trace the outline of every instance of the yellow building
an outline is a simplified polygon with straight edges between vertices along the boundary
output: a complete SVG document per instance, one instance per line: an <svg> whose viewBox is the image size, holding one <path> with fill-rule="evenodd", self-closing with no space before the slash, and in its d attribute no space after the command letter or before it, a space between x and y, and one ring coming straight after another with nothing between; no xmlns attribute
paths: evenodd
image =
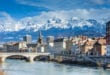
<svg viewBox="0 0 110 75"><path fill-rule="evenodd" d="M88 53L92 48L93 50L93 46L96 41L97 40L88 40L81 46L81 50L82 52L81 53L88 55L90 53Z"/></svg>
<svg viewBox="0 0 110 75"><path fill-rule="evenodd" d="M104 56L106 53L106 40L102 38L99 38L96 42L93 47L93 49L91 53L92 54L96 56Z"/></svg>

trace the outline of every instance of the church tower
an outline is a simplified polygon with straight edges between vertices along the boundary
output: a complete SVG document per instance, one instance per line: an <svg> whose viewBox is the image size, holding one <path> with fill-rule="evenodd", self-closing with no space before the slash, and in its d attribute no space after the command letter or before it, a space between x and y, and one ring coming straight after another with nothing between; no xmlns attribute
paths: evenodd
<svg viewBox="0 0 110 75"><path fill-rule="evenodd" d="M45 50L43 49L45 49L42 36L41 31L39 31L39 35L37 43L38 44L37 47L37 52L45 52Z"/></svg>
<svg viewBox="0 0 110 75"><path fill-rule="evenodd" d="M41 31L39 31L39 37L37 42L39 43L37 44L43 45L43 41Z"/></svg>

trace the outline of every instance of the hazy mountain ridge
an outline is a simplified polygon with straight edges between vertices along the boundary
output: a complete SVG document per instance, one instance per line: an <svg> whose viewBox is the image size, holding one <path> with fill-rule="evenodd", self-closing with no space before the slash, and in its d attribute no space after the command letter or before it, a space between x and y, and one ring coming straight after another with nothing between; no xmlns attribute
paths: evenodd
<svg viewBox="0 0 110 75"><path fill-rule="evenodd" d="M18 21L20 22L15 23L14 22L12 27L12 25L9 21L8 23L4 22L4 25L2 21L2 25L0 22L0 33L2 41L5 40L5 41L8 40L21 40L21 37L27 34L29 34L33 36L33 39L37 39L38 31L39 30L41 30L44 36L44 37L49 35L58 36L68 36L66 37L77 35L83 35L92 36L90 37L95 36L104 36L105 34L105 25L106 21L104 20L100 21L100 22L96 20L92 19L81 19L74 17L70 19L66 20L54 17L55 18L52 18L44 22L44 24L40 24L35 20L29 19L25 19Z"/></svg>

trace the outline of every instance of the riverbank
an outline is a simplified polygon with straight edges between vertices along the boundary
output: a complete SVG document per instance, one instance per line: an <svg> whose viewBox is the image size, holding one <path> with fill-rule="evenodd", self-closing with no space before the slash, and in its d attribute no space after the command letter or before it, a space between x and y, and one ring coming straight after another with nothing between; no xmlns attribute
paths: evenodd
<svg viewBox="0 0 110 75"><path fill-rule="evenodd" d="M61 56L55 56L52 55L48 56L43 56L37 57L33 60L36 61L46 61L55 62L63 64L70 64L82 66L93 67L97 67L95 68L99 67L103 67L104 69L109 68L108 66L100 64L101 63L96 63L88 61L84 59L80 58L76 57L78 58L73 57L69 57L65 56L67 57ZM24 57L20 56L15 56L13 57L8 57L8 59L15 59L26 60L26 61L28 60Z"/></svg>
<svg viewBox="0 0 110 75"><path fill-rule="evenodd" d="M96 57L92 57L91 59L86 56L87 57L82 56L82 57L73 56L69 56L55 55L57 56L51 55L50 57L50 61L53 61L58 63L71 64L83 66L94 67L99 68L97 67L102 67L104 69L110 69L110 64L108 63L102 63L101 61L105 61L103 59L100 61L99 62L99 58L97 62L96 60ZM104 59L105 59L105 58L104 57ZM92 61L92 59L93 59L93 60Z"/></svg>
<svg viewBox="0 0 110 75"><path fill-rule="evenodd" d="M78 61L66 60L59 61L55 59L51 59L53 60L48 60L50 61L59 63L64 64L70 64L82 66L93 67L100 67L96 64L91 62L82 61Z"/></svg>

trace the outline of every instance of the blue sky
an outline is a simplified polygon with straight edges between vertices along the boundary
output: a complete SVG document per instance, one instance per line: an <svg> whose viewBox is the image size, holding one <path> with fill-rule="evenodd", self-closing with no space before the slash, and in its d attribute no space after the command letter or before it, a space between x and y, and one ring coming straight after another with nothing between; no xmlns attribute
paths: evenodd
<svg viewBox="0 0 110 75"><path fill-rule="evenodd" d="M48 11L48 9L43 7L37 7L23 4L20 4L18 1L14 0L0 0L0 12L5 12L10 15L14 18L18 19L28 16L32 16L40 14L40 12L44 11Z"/></svg>
<svg viewBox="0 0 110 75"><path fill-rule="evenodd" d="M52 11L52 12L56 11L54 12L58 11L61 12L59 11L64 11L68 12L66 11L79 10L84 10L89 11L93 9L94 10L98 12L95 13L99 13L102 12L103 10L105 11L107 10L106 14L110 8L110 0L0 0L0 11L1 13L5 13L9 15L13 18L19 20L17 19L21 19L25 17L31 17L36 16L42 14L42 12L47 12L47 13ZM98 11L96 10L99 10L99 12Z"/></svg>
<svg viewBox="0 0 110 75"><path fill-rule="evenodd" d="M59 27L62 28L64 24L64 26L66 26L65 24L71 19L85 20L88 19L96 19L96 20L105 24L106 23L102 21L102 19L105 20L105 19L110 20L110 0L0 0L0 32L3 31L19 31L19 30L27 28L28 29L27 27L31 28L32 27L36 29L35 31L36 31L41 28L46 26L48 20L50 20L54 18L58 18L61 19L62 23ZM84 24L79 25L82 27L83 25ZM48 28L48 25L47 26Z"/></svg>
<svg viewBox="0 0 110 75"><path fill-rule="evenodd" d="M62 20L62 22L66 22L70 20L71 19L76 19L80 20L85 19L83 20L91 19L95 19L99 22L104 23L109 20L110 20L110 0L0 0L0 27L3 32L3 30L8 31L18 31L18 30L26 28L28 25L29 23L31 28L31 24L33 28L34 27L39 28L47 24L47 21L52 19L54 18L58 18ZM61 25L60 27L62 27Z"/></svg>

